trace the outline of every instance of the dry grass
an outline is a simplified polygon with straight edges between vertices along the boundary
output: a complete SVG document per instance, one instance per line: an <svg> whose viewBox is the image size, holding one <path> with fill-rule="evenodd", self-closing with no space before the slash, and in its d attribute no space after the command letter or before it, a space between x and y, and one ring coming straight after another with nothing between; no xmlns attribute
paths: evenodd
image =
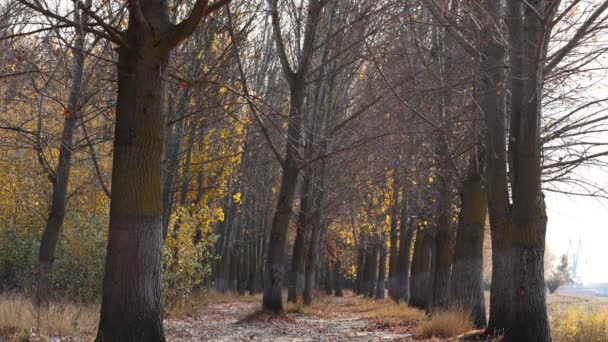
<svg viewBox="0 0 608 342"><path fill-rule="evenodd" d="M15 295L0 295L0 337L10 337L27 336L31 330L37 331L44 336L60 336L89 337L93 336L96 330L98 321L99 310L97 306L80 304L65 302L51 303L47 311L39 313L34 309L30 299L23 296Z"/></svg>
<svg viewBox="0 0 608 342"><path fill-rule="evenodd" d="M471 311L459 307L455 307L434 313L426 321L421 322L417 329L417 335L422 338L447 338L457 336L473 330L474 326L471 317Z"/></svg>
<svg viewBox="0 0 608 342"><path fill-rule="evenodd" d="M166 306L164 311L167 318L176 319L192 317L201 311L205 307L213 304L217 304L239 302L261 302L261 295L257 295L251 296L247 295L243 296L238 296L231 292L222 293L211 290L207 291L201 291L193 293L187 300L176 302Z"/></svg>
<svg viewBox="0 0 608 342"><path fill-rule="evenodd" d="M584 341L608 341L608 309L604 308L600 309L594 308L585 308L581 306L570 306L555 314L551 321L553 340L557 342Z"/></svg>

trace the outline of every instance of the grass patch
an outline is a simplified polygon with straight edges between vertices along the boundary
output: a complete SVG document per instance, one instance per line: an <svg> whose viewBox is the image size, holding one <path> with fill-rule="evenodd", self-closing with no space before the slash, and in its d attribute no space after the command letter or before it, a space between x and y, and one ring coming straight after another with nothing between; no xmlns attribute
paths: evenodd
<svg viewBox="0 0 608 342"><path fill-rule="evenodd" d="M39 313L34 308L29 298L19 295L0 295L0 336L18 338L22 336L27 337L31 331L37 331L39 335L48 336L58 336L91 337L95 334L98 322L99 314L99 309L97 306L66 302L54 302L50 304L48 310Z"/></svg>
<svg viewBox="0 0 608 342"><path fill-rule="evenodd" d="M581 306L569 306L558 312L554 316L551 321L553 339L557 342L600 341L608 341L608 309L604 308L585 308Z"/></svg>
<svg viewBox="0 0 608 342"><path fill-rule="evenodd" d="M470 311L460 307L453 307L451 308L433 313L426 321L421 322L416 331L417 336L421 338L447 338L461 335L474 329L474 326Z"/></svg>

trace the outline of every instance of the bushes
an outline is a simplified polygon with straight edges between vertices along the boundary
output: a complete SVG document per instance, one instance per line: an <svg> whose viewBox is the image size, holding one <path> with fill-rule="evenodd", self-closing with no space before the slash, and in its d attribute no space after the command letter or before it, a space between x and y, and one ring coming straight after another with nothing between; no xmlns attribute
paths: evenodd
<svg viewBox="0 0 608 342"><path fill-rule="evenodd" d="M600 341L608 341L608 309L587 309L577 306L571 306L556 314L551 321L553 340L557 342Z"/></svg>
<svg viewBox="0 0 608 342"><path fill-rule="evenodd" d="M72 301L93 302L99 301L103 277L107 238L107 219L100 215L85 216L74 211L67 215L57 250L53 274L53 293L54 299L68 298ZM194 289L201 287L205 278L210 272L210 266L213 258L212 248L215 238L211 231L212 224L223 218L223 212L203 206L202 208L189 210L177 208L170 227L175 227L179 220L179 229L172 231L167 239L163 253L163 296L167 303L186 299ZM28 294L33 287L38 263L39 248L44 220L39 220L37 225L22 223L9 224L0 222L0 292L14 292Z"/></svg>
<svg viewBox="0 0 608 342"><path fill-rule="evenodd" d="M97 217L84 217L74 214L67 216L64 229L57 248L53 274L53 294L55 298L69 298L76 301L96 301L100 294L106 246L105 228L107 223ZM0 292L14 292L29 293L33 286L37 267L41 231L37 229L26 229L10 225L6 225L0 229Z"/></svg>
<svg viewBox="0 0 608 342"><path fill-rule="evenodd" d="M193 206L191 208L177 207L169 226L171 230L166 239L163 252L163 300L168 305L179 304L178 302L187 300L194 290L201 287L204 281L211 271L211 263L213 259L212 248L216 238L211 232L212 223L223 218L223 212L215 211L206 206L197 207Z"/></svg>

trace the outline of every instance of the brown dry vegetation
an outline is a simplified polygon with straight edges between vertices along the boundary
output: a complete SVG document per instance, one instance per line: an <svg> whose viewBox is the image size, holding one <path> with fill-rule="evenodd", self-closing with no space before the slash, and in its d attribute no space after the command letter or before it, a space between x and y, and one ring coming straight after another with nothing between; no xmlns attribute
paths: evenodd
<svg viewBox="0 0 608 342"><path fill-rule="evenodd" d="M366 331L384 331L398 333L410 333L420 339L444 339L475 332L468 314L465 310L458 308L436 313L428 318L422 310L413 309L404 304L396 304L390 300L371 300L353 295L348 291L345 298L318 295L311 306L305 306L300 303L285 303L285 315L278 316L259 310L244 312L238 323L244 326L258 322L280 320L290 324L303 317L311 317L329 321L349 316L356 316L368 321L362 328ZM33 336L70 336L86 339L94 336L98 320L98 306L66 302L52 303L48 311L38 316L29 299L20 295L1 295L0 300L0 341L11 341ZM608 299L586 296L562 295L548 295L548 304L551 315L552 331L555 342L584 341L608 341ZM166 308L166 317L174 321L204 317L205 308L210 306L233 303L246 303L250 306L261 301L260 295L239 297L231 293L222 294L212 291L202 291L193 295L189 300Z"/></svg>
<svg viewBox="0 0 608 342"><path fill-rule="evenodd" d="M46 311L38 313L34 308L30 300L24 296L18 295L0 295L0 338L17 339L21 337L28 337L33 334L39 334L45 336L63 336L86 337L91 336L95 333L97 326L99 314L99 309L97 306L66 302L53 302Z"/></svg>
<svg viewBox="0 0 608 342"><path fill-rule="evenodd" d="M430 318L420 323L417 329L417 336L421 338L434 338L432 337L447 338L457 336L472 331L474 326L471 316L471 312L461 307L454 307L433 313Z"/></svg>

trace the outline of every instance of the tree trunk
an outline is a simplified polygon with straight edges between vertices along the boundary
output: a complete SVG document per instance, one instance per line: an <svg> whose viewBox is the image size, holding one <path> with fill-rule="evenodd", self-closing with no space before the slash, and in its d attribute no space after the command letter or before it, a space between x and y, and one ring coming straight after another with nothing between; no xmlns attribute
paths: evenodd
<svg viewBox="0 0 608 342"><path fill-rule="evenodd" d="M149 30L130 20L127 36L129 47L121 46L119 50L118 73L118 93L112 176L112 184L108 246L102 295L101 315L96 341L164 341L161 298L162 244L161 164L163 147L164 119L162 112L163 90L163 78L168 62L169 50L148 35L140 32Z"/></svg>
<svg viewBox="0 0 608 342"><path fill-rule="evenodd" d="M364 274L365 264L365 247L360 245L357 249L357 256L356 273L356 277L354 285L354 292L358 295L363 293ZM362 244L364 242L359 242Z"/></svg>
<svg viewBox="0 0 608 342"><path fill-rule="evenodd" d="M305 281L303 295L303 301L306 306L312 304L313 295L315 280L315 273L317 270L317 266L319 259L319 247L321 236L321 221L318 213L319 208L315 207L315 214L313 214L310 240L310 244L307 251L306 269L305 276ZM321 196L317 192L314 196ZM316 203L317 198L315 198Z"/></svg>
<svg viewBox="0 0 608 342"><path fill-rule="evenodd" d="M398 274L397 268L398 258L398 230L397 223L399 218L398 211L399 189L395 179L393 186L392 201L393 206L391 215L390 236L389 266L389 283L388 292L390 297L398 300L398 289L399 287L397 274Z"/></svg>
<svg viewBox="0 0 608 342"><path fill-rule="evenodd" d="M342 279L341 266L341 262L339 258L338 258L334 264L334 272L333 270L334 278L334 295L337 297L343 297Z"/></svg>
<svg viewBox="0 0 608 342"><path fill-rule="evenodd" d="M416 242L412 262L410 282L410 292L409 305L422 309L426 309L428 305L430 276L432 235L428 232L429 228L418 228L416 235Z"/></svg>
<svg viewBox="0 0 608 342"><path fill-rule="evenodd" d="M551 341L545 296L546 290L544 278L544 258L546 227L547 221L544 197L541 191L541 147L540 130L543 81L543 70L542 57L546 51L540 50L545 46L545 24L539 20L538 15L545 16L545 1L536 0L523 7L525 36L522 42L522 66L523 84L521 98L511 100L521 104L522 109L516 148L517 157L512 187L513 204L511 214L512 227L510 236L513 268L511 290L514 296L511 304L510 325L505 331L505 341L532 341L547 342Z"/></svg>
<svg viewBox="0 0 608 342"><path fill-rule="evenodd" d="M53 179L51 206L49 214L41 241L39 253L39 263L34 296L34 307L47 307L51 298L52 288L52 273L56 249L65 217L68 186L70 174L74 132L80 111L80 102L85 55L84 46L85 32L81 27L77 27L76 37L74 41L72 65L72 77L70 90L59 150L59 159ZM81 22L80 11L75 8L74 15L75 22ZM82 22L87 23L87 15L82 17ZM90 0L86 3L91 4Z"/></svg>
<svg viewBox="0 0 608 342"><path fill-rule="evenodd" d="M272 224L268 246L266 273L264 285L263 307L277 313L283 311L282 298L282 294L284 275L284 268L285 250L287 238L287 229L290 221L292 210L292 206L295 194L298 171L295 161L292 161L283 168L282 186L279 192L277 208Z"/></svg>
<svg viewBox="0 0 608 342"><path fill-rule="evenodd" d="M370 241L366 249L365 265L364 284L364 293L366 297L373 298L375 295L375 289L377 281L378 261L378 250L376 244Z"/></svg>
<svg viewBox="0 0 608 342"><path fill-rule="evenodd" d="M400 218L401 218L400 225L399 247L399 251L396 263L396 279L394 299L399 303L400 299L408 303L410 297L409 284L410 252L414 232L408 217L408 204L409 199L404 189L402 189L402 198Z"/></svg>
<svg viewBox="0 0 608 342"><path fill-rule="evenodd" d="M375 299L385 299L385 290L386 268L386 263L387 253L386 242L386 238L383 236L380 242L379 251L378 274L377 282L376 287Z"/></svg>
<svg viewBox="0 0 608 342"><path fill-rule="evenodd" d="M469 171L461 191L461 206L459 218L454 256L454 262L451 279L451 301L466 308L470 309L476 329L483 329L486 325L486 315L483 282L483 246L487 206L485 190L482 185L482 179L478 169L478 161L475 152L469 162Z"/></svg>
<svg viewBox="0 0 608 342"><path fill-rule="evenodd" d="M332 295L334 286L333 272L330 262L327 260L325 264L325 269L324 284L325 294L329 296Z"/></svg>
<svg viewBox="0 0 608 342"><path fill-rule="evenodd" d="M179 165L187 119L182 119L175 123L173 127L168 128L169 134L166 142L167 146L164 157L166 166L162 175L162 193L161 197L163 208L163 239L167 237L169 222L174 202L173 200L174 196L173 190L179 169ZM178 102L177 117L180 117L186 113L188 100L188 88L181 90Z"/></svg>
<svg viewBox="0 0 608 342"><path fill-rule="evenodd" d="M304 279L306 250L305 246L308 221L310 214L308 209L310 204L311 175L310 168L307 168L304 173L302 187L302 194L300 202L300 206L299 221L297 227L296 237L294 242L290 275L290 279L288 291L288 301L295 303L302 292L304 285Z"/></svg>
<svg viewBox="0 0 608 342"><path fill-rule="evenodd" d="M503 68L505 54L504 47L493 38L493 28L495 21L499 16L499 3L489 0L485 0L484 5L487 14L483 33L487 42L481 49L482 56L480 60L480 78L477 85L480 106L485 118L486 130L485 140L486 148L486 183L489 215L491 230L492 256L492 279L490 295L490 313L487 331L493 334L502 334L507 326L509 309L512 300L510 286L511 276L511 266L509 255L509 237L508 232L510 228L509 211L509 198L507 174L506 134L505 129L506 124L505 97L502 85L505 81Z"/></svg>

